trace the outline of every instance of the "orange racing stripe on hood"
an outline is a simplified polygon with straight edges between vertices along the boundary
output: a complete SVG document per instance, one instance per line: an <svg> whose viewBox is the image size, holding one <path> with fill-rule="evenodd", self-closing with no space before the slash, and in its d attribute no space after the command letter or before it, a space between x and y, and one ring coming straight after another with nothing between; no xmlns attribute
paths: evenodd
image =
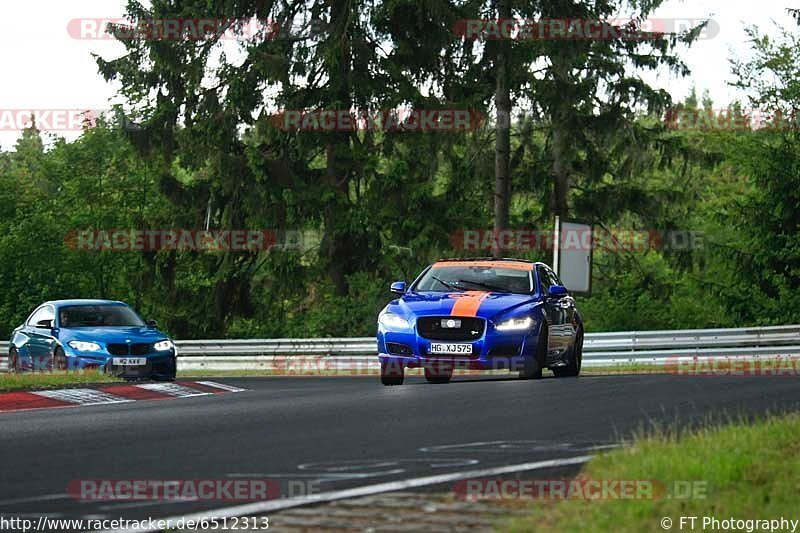
<svg viewBox="0 0 800 533"><path fill-rule="evenodd" d="M456 299L450 314L452 316L457 316L472 317L476 316L482 302L489 296L490 292L476 291L469 291L462 293L456 293L451 295L450 297Z"/></svg>
<svg viewBox="0 0 800 533"><path fill-rule="evenodd" d="M440 261L433 264L432 266L437 268L450 267L459 267L457 266L470 267L497 268L502 268L527 271L532 271L535 265L531 263L527 263L511 261L493 260L495 261L482 261L478 260L474 261L464 260L466 261Z"/></svg>

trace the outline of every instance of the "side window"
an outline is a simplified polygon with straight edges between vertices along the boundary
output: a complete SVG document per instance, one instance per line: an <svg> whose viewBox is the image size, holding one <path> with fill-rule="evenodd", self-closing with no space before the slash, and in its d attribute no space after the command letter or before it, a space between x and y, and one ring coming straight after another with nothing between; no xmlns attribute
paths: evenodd
<svg viewBox="0 0 800 533"><path fill-rule="evenodd" d="M544 295L548 295L548 290L551 285L549 277L546 271L543 267L537 267L537 275L539 282L540 290L540 294Z"/></svg>
<svg viewBox="0 0 800 533"><path fill-rule="evenodd" d="M39 322L45 320L54 320L55 317L53 308L50 306L44 306L36 311L30 318L27 323L30 326L35 326Z"/></svg>
<svg viewBox="0 0 800 533"><path fill-rule="evenodd" d="M563 284L556 274L550 269L545 269L547 272L550 279L550 285L559 285L563 286Z"/></svg>

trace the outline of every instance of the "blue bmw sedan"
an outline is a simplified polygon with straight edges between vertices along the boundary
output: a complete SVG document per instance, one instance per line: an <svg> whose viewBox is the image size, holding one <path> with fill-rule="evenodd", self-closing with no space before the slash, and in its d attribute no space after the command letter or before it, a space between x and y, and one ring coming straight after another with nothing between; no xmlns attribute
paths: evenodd
<svg viewBox="0 0 800 533"><path fill-rule="evenodd" d="M169 337L157 329L154 321L144 321L126 304L118 301L98 300L60 300L46 302L35 309L22 325L14 329L10 343L8 364L9 372L64 370L99 368L112 375L132 379L151 379L174 380L176 375L177 353L174 344Z"/></svg>
<svg viewBox="0 0 800 533"><path fill-rule="evenodd" d="M583 344L583 323L574 301L555 273L546 264L507 259L499 260L484 259L480 260L444 260L430 265L407 287L404 281L391 284L391 291L400 296L388 304L379 314L377 340L383 385L399 385L404 382L404 368L423 368L427 381L434 383L449 382L455 368L517 371L522 379L540 379L544 368L550 368L557 377L578 376L581 368Z"/></svg>

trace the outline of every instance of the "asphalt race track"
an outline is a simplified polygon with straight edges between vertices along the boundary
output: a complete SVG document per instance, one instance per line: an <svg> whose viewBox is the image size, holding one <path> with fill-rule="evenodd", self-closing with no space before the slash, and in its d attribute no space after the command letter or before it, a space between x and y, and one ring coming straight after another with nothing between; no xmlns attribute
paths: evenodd
<svg viewBox="0 0 800 533"><path fill-rule="evenodd" d="M262 478L315 483L318 491L330 491L433 475L589 455L654 422L685 425L712 419L795 410L800 402L800 381L789 377L695 377L646 375L642 376L606 376L522 381L500 377L462 377L446 385L428 385L421 377L408 378L405 387L382 387L376 378L220 378L215 381L248 389L236 394L197 397L165 402L153 401L0 414L0 451L2 455L0 515L144 519L175 516L235 506L241 502L79 502L65 495L71 479L118 479L153 480Z"/></svg>

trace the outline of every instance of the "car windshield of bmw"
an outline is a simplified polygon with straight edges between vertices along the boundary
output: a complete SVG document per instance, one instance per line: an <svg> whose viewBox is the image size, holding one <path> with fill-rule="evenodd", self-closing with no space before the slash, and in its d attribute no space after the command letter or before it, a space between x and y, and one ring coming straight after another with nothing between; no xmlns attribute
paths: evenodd
<svg viewBox="0 0 800 533"><path fill-rule="evenodd" d="M144 326L145 322L131 309L123 305L88 305L84 306L70 306L61 308L59 314L61 327L67 328L84 327L129 327Z"/></svg>
<svg viewBox="0 0 800 533"><path fill-rule="evenodd" d="M449 292L482 291L506 293L529 294L533 292L532 270L509 267L477 264L473 265L450 265L445 264L432 266L420 279L412 289L418 292L428 291L435 292Z"/></svg>

